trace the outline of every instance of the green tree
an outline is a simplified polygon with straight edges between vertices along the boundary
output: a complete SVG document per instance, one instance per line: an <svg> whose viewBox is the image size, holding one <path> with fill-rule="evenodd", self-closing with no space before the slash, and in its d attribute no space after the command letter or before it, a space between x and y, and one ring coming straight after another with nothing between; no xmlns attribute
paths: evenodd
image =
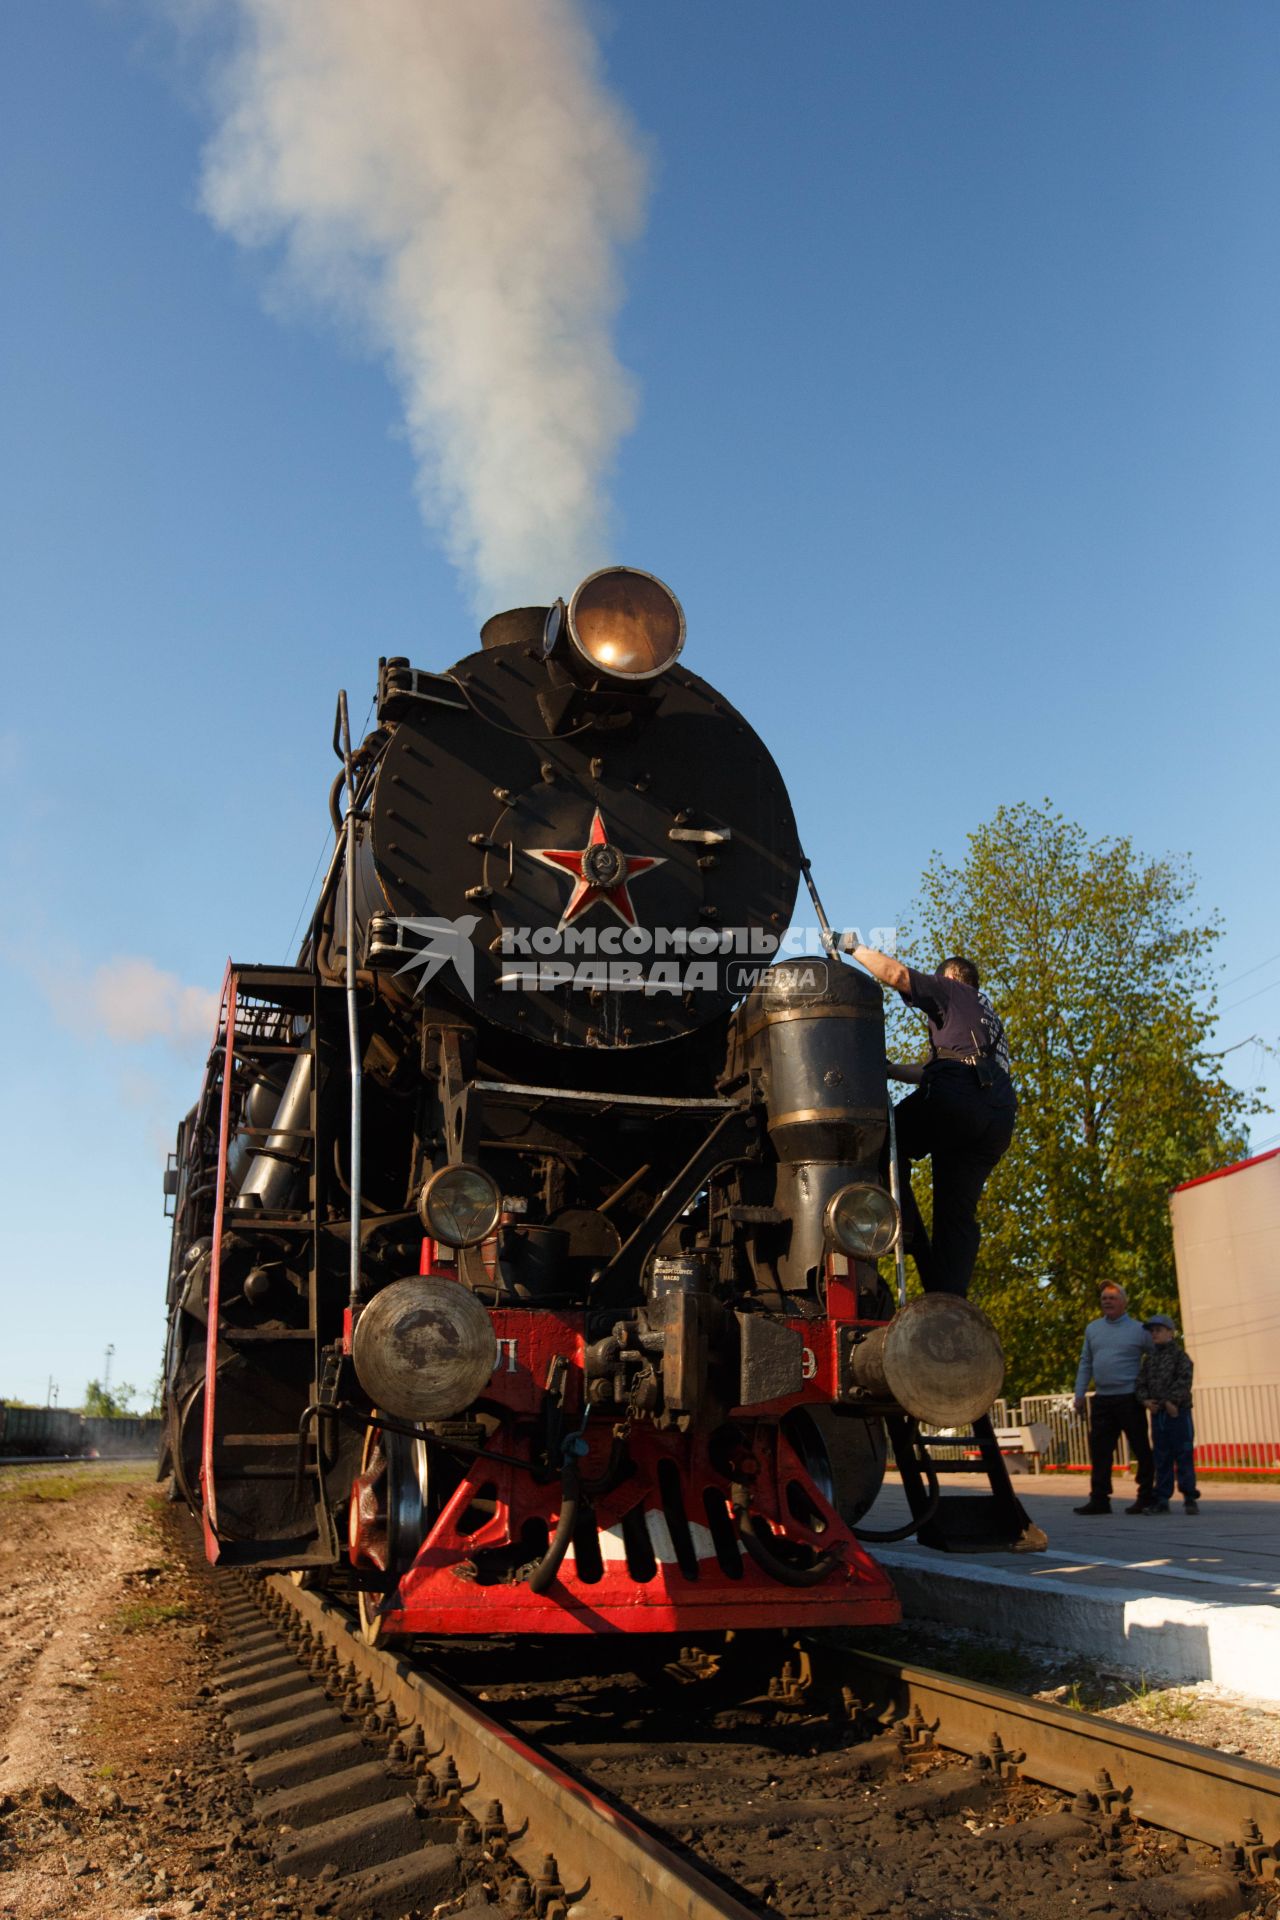
<svg viewBox="0 0 1280 1920"><path fill-rule="evenodd" d="M93 1379L86 1386L82 1411L86 1418L118 1418L129 1417L131 1404L137 1397L137 1389L126 1381L113 1388L105 1390L99 1380Z"/></svg>
<svg viewBox="0 0 1280 1920"><path fill-rule="evenodd" d="M1177 1309L1168 1197L1174 1186L1244 1153L1246 1117L1267 1109L1229 1084L1207 1042L1214 1015L1213 952L1221 927L1196 912L1194 875L1185 859L1148 859L1126 838L1091 839L1047 803L1005 807L970 836L967 857L953 868L937 854L923 876L914 921L900 943L930 969L951 951L971 955L1008 1031L1021 1110L1013 1144L988 1183L981 1208L983 1240L971 1296L991 1314L1005 1342L1012 1392L1052 1391L1071 1382L1084 1321L1095 1313L1097 1286L1108 1277L1122 1281L1140 1312ZM919 1045L920 1015L906 1018Z"/></svg>

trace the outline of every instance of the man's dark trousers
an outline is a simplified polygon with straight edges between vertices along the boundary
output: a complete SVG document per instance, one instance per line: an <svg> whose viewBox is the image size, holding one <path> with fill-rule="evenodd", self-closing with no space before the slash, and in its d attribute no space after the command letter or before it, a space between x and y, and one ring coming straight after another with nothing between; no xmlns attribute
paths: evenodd
<svg viewBox="0 0 1280 1920"><path fill-rule="evenodd" d="M1089 1443L1091 1467L1091 1500L1101 1503L1108 1501L1112 1490L1112 1461L1118 1439L1122 1433L1129 1444L1136 1470L1138 1502L1147 1503L1153 1499L1154 1466L1146 1411L1134 1394L1102 1395L1094 1393L1090 1410Z"/></svg>
<svg viewBox="0 0 1280 1920"><path fill-rule="evenodd" d="M925 1291L966 1295L981 1240L975 1213L985 1182L1011 1141L1016 1115L1016 1102L1008 1076L996 1069L992 1086L983 1088L975 1068L949 1061L928 1069L924 1085L894 1108L900 1166L905 1250L915 1258ZM932 1237L926 1231L910 1188L910 1162L931 1156L933 1193Z"/></svg>

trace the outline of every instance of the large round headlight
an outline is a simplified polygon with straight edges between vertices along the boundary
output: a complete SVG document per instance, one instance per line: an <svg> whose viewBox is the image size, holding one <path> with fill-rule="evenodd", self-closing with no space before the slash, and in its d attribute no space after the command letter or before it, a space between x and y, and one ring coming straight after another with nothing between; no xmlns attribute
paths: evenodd
<svg viewBox="0 0 1280 1920"><path fill-rule="evenodd" d="M843 1252L854 1258L877 1260L891 1252L896 1245L901 1231L900 1213L892 1197L885 1189L867 1182L847 1184L833 1195L826 1208L826 1228L830 1236Z"/></svg>
<svg viewBox="0 0 1280 1920"><path fill-rule="evenodd" d="M425 1230L433 1238L453 1248L471 1247L483 1241L496 1227L501 1207L501 1197L497 1185L487 1173L472 1165L460 1164L440 1168L426 1181L419 1196L418 1208Z"/></svg>
<svg viewBox="0 0 1280 1920"><path fill-rule="evenodd" d="M448 1418L461 1412L482 1392L494 1369L498 1352L492 1320L478 1298L458 1281L431 1276L401 1279L388 1285L362 1310L354 1332L353 1361L362 1387L377 1407L404 1420Z"/></svg>
<svg viewBox="0 0 1280 1920"><path fill-rule="evenodd" d="M612 567L589 575L574 591L565 617L570 643L581 660L592 669L618 680L635 681L654 678L672 665L682 649L686 631L684 613L674 593L653 575L634 568Z"/></svg>

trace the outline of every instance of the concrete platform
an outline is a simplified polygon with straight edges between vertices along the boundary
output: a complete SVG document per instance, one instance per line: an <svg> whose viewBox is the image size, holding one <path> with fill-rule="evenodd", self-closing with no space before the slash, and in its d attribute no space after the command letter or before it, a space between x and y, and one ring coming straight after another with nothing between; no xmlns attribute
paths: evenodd
<svg viewBox="0 0 1280 1920"><path fill-rule="evenodd" d="M1280 1486L1205 1483L1199 1514L1188 1517L1177 1499L1166 1516L1127 1516L1122 1509L1133 1496L1119 1480L1110 1517L1081 1517L1071 1510L1088 1496L1087 1475L1015 1475L1014 1488L1031 1517L1050 1537L1047 1553L944 1554L909 1541L869 1549L891 1573L907 1618L965 1627L1011 1644L1082 1652L1103 1663L1178 1681L1211 1681L1255 1699L1280 1702ZM890 1476L864 1525L889 1529L909 1518L906 1500L896 1476ZM969 1474L945 1476L943 1494L982 1491L986 1480Z"/></svg>

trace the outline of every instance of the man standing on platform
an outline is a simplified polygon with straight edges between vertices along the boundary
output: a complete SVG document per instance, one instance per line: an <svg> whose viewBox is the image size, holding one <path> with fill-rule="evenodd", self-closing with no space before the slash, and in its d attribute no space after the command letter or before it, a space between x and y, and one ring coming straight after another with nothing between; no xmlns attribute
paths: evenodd
<svg viewBox="0 0 1280 1920"><path fill-rule="evenodd" d="M1086 1390L1092 1377L1094 1388L1089 1427L1091 1490L1089 1501L1074 1511L1085 1516L1111 1514L1112 1460L1117 1441L1123 1433L1133 1454L1137 1480L1137 1499L1125 1511L1130 1514L1146 1514L1154 1500L1154 1469L1146 1412L1136 1392L1140 1362L1153 1345L1150 1333L1127 1314L1127 1294L1120 1284L1108 1281L1100 1290L1101 1315L1087 1325L1075 1386L1074 1404L1077 1415L1084 1415Z"/></svg>

